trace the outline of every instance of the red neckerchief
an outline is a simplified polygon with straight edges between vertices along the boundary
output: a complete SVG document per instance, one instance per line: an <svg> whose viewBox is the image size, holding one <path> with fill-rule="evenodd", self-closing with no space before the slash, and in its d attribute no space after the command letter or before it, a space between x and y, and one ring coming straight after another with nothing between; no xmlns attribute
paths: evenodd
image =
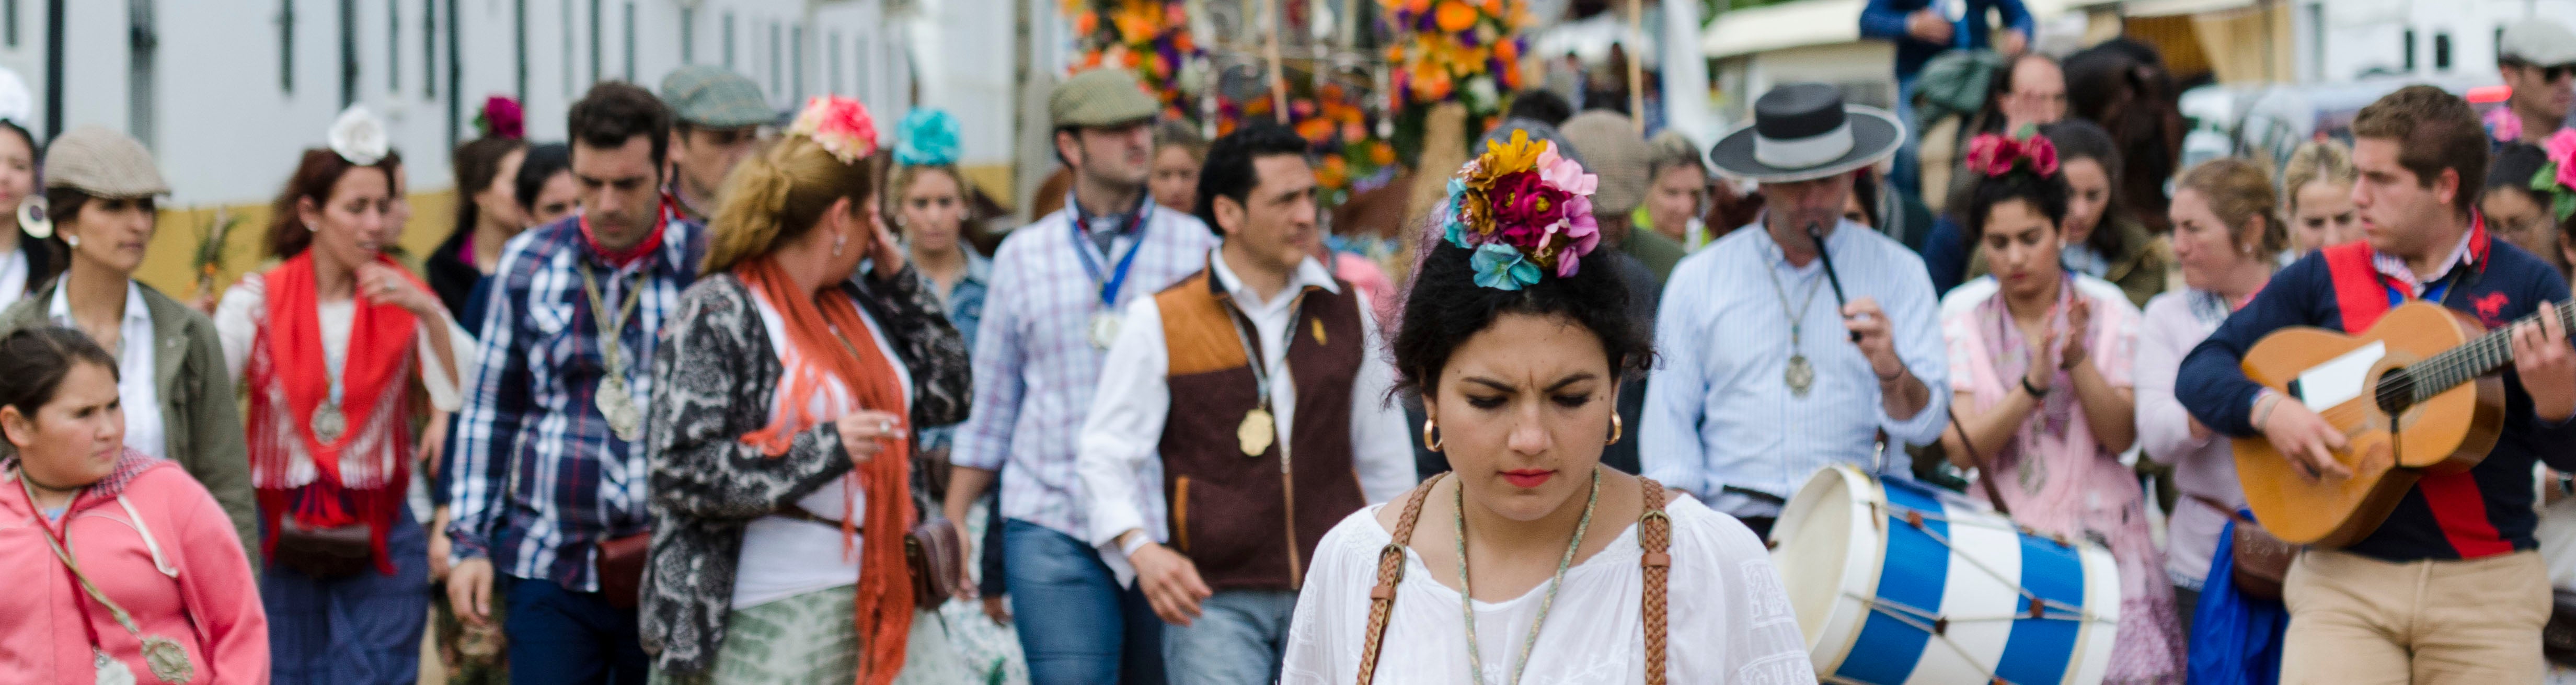
<svg viewBox="0 0 2576 685"><path fill-rule="evenodd" d="M666 195L659 198L653 224L644 238L635 245L624 250L609 250L598 241L585 213L576 217L583 238L594 255L611 266L621 268L659 249L663 244L663 234L673 210L670 198Z"/></svg>
<svg viewBox="0 0 2576 685"><path fill-rule="evenodd" d="M310 417L329 397L331 384L320 329L312 254L307 250L264 275L266 311L244 374L251 388L247 452L262 517L272 529L284 518L314 529L359 524L369 527L378 570L389 577L395 569L383 550L397 507L403 505L412 435L408 431L410 379L418 365L413 341L422 322L401 307L357 296L342 379L341 407L348 428L335 442L323 443L310 430ZM292 485L300 454L316 473L309 482ZM379 254L375 261L400 268L390 258Z"/></svg>

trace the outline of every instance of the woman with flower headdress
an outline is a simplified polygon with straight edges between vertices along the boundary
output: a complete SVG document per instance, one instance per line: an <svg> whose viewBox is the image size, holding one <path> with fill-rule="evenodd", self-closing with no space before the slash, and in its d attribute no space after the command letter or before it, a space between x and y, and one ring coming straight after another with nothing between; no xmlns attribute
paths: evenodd
<svg viewBox="0 0 2576 685"><path fill-rule="evenodd" d="M678 683L891 683L911 670L907 661L949 655L908 648L918 613L904 537L920 517L913 496L912 427L955 423L965 415L968 365L962 342L891 232L879 222L874 178L877 132L864 107L854 100L829 95L810 100L781 141L741 164L721 190L702 278L681 296L677 317L664 327L668 352L655 358L649 444L654 532L639 612L641 636L663 678Z"/></svg>
<svg viewBox="0 0 2576 685"><path fill-rule="evenodd" d="M969 241L967 183L955 165L960 145L957 119L941 109L913 109L898 125L892 181L888 187L895 206L889 213L911 264L960 335L966 350L973 350L991 277L991 262ZM977 567L980 607L955 606L923 607L943 613L951 634L979 671L990 666L1018 672L1026 669L1015 631L1010 626L1001 565L1002 519L991 514L999 493L997 488L978 500L967 518L983 520L983 534L967 536L974 541L969 557ZM915 499L927 510L937 510L948 483L949 451L956 430L954 426L924 427L915 461ZM960 520L960 531L970 531L969 522Z"/></svg>
<svg viewBox="0 0 2576 685"><path fill-rule="evenodd" d="M1967 236L1994 270L1997 290L1973 301L1946 303L1942 323L1953 381L1955 418L1940 440L1951 463L2003 481L1978 493L1998 492L2016 522L2050 535L2074 537L2096 534L2106 537L2123 581L2118 643L2112 657L2108 682L2181 682L2182 652L2172 587L2165 579L2163 558L2149 532L2139 481L2118 456L2136 441L2135 396L2130 367L2141 316L2117 285L2065 269L2058 255L2071 192L2050 139L2036 136L2023 141L1990 133L1971 140L1965 165L1976 177L1960 210Z"/></svg>
<svg viewBox="0 0 2576 685"><path fill-rule="evenodd" d="M1392 502L1353 513L1319 542L1299 600L1281 679L1287 684L1580 682L1587 683L1813 682L1803 641L1762 543L1742 524L1687 497L1670 499L1663 485L1600 465L1600 454L1625 431L1613 408L1620 379L1650 367L1654 353L1644 325L1625 306L1630 294L1599 247L1587 197L1598 181L1550 144L1519 136L1492 144L1452 179L1440 216L1444 236L1426 251L1406 298L1435 306L1406 306L1392 345L1401 391L1420 392L1428 416L1422 436L1454 468Z"/></svg>
<svg viewBox="0 0 2576 685"><path fill-rule="evenodd" d="M458 326L430 289L383 252L398 234L399 157L387 146L382 123L362 107L351 107L331 127L326 148L308 149L273 206L266 247L281 262L266 272L247 276L224 293L213 317L228 368L247 390L249 459L262 530L261 596L270 618L275 683L407 683L415 680L428 599L427 534L407 503L416 420L433 411L454 412L461 403L458 388L473 339Z"/></svg>

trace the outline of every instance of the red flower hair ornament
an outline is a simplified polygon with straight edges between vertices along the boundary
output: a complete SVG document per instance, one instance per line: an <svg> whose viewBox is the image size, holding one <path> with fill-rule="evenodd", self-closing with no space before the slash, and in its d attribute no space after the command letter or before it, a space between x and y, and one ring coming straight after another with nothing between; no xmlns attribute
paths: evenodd
<svg viewBox="0 0 2576 685"><path fill-rule="evenodd" d="M845 164L854 163L874 154L878 148L878 131L866 107L856 100L840 96L824 95L811 97L788 129L791 135L803 135L815 141L825 150Z"/></svg>
<svg viewBox="0 0 2576 685"><path fill-rule="evenodd" d="M2054 144L2044 137L2035 135L2027 139L2017 139L1998 134L1981 134L1971 140L1965 160L1966 169L1990 177L1998 177L2019 169L2031 172L2042 177L2054 176L2059 168L2059 160Z"/></svg>

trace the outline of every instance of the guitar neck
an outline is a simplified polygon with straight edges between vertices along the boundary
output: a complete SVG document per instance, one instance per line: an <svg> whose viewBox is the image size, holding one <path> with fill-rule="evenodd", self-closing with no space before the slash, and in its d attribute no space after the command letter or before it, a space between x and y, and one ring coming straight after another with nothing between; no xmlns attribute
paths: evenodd
<svg viewBox="0 0 2576 685"><path fill-rule="evenodd" d="M2419 403L2448 390L2500 369L2513 361L2510 340L2511 331L2521 324L2539 321L2542 315L2554 315L2567 330L2576 330L2576 300L2554 305L2551 309L2516 321L2511 325L2492 330L2466 343L2408 367L2407 374L2412 380L2411 403Z"/></svg>

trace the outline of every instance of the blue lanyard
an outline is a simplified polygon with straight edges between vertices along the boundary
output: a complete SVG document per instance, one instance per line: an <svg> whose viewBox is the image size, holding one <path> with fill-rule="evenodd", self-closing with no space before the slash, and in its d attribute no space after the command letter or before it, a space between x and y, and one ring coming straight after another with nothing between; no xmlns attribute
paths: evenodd
<svg viewBox="0 0 2576 685"><path fill-rule="evenodd" d="M1143 236L1139 230L1154 207L1150 197L1140 197L1139 205L1124 232L1136 232L1130 247L1120 259L1112 272L1104 276L1099 258L1094 257L1094 249L1086 235L1089 218L1069 194L1066 204L1073 209L1072 234L1076 251L1088 275L1099 288L1098 295L1103 307L1115 309L1116 298L1142 246Z"/></svg>
<svg viewBox="0 0 2576 685"><path fill-rule="evenodd" d="M2440 305L2448 289L2456 280L2455 276L2457 270L2455 267L2453 275L2448 275L2427 287L2422 299ZM2406 294L2383 275L2383 283L2392 307L2403 303L2406 299Z"/></svg>

